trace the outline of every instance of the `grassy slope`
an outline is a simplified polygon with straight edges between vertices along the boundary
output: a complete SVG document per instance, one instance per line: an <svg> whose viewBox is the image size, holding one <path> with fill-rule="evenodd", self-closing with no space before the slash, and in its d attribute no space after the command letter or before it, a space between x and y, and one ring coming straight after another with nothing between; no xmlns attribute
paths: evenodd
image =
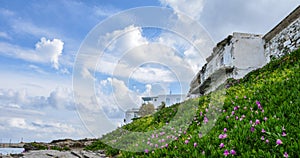
<svg viewBox="0 0 300 158"><path fill-rule="evenodd" d="M163 126L175 116L176 112L180 110L182 114L171 124L173 132L167 135L163 134L156 138L149 137L149 144L146 143L148 139L144 140L135 140L133 136L121 137L125 133L120 129L104 136L101 140L104 141L108 140L117 143L132 140L134 145L126 145L127 149L141 148L141 152L148 148L150 153L142 152L134 153L136 152L119 151L108 146L99 141L96 142L86 148L90 150L106 149L108 154L126 157L204 157L223 157L225 150L235 150L235 156L248 157L282 157L286 151L290 157L300 157L300 103L300 49L280 59L271 62L261 69L252 72L242 79L238 81L234 80L227 80L230 87L226 89L226 95L218 97L220 100L224 99L224 105L220 116L215 123L215 125L207 134L199 135L207 124L203 124L204 114L200 116L200 112L205 113L208 106L212 104L216 104L211 95L203 96L199 98L189 100L179 105L178 104L164 109L151 116L135 120L134 122L123 127L123 129L142 132L160 129L160 133L171 129ZM185 133L181 128L185 128L181 124L183 118L188 118L188 128ZM161 139L175 139L175 135L179 139L167 144L167 148L164 142L160 142ZM219 135L224 133L224 128L227 128L227 137L224 139L219 139ZM150 145L158 144L159 148L152 152ZM279 139L283 142L280 146L275 143ZM259 109L256 101L260 102L262 109ZM259 120L260 124L254 125L256 120ZM220 148L220 143L224 143L224 147ZM209 119L208 124L212 123L213 119ZM287 136L281 136L284 131ZM249 128L254 127L253 133ZM189 144L184 142L189 139ZM195 113L191 116L187 115L191 113ZM212 112L217 113L218 109ZM244 114L244 119L240 119ZM264 134L262 128L266 131ZM249 123L252 119L252 124Z"/></svg>

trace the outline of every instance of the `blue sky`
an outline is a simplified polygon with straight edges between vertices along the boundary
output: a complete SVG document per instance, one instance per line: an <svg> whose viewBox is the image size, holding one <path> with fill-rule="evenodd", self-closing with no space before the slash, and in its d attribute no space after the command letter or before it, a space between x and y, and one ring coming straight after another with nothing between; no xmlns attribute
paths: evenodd
<svg viewBox="0 0 300 158"><path fill-rule="evenodd" d="M84 76L81 81L89 80L94 82L93 94L95 98L89 96L90 100L86 102L84 110L80 109L79 103L76 97L80 94L74 93L74 73L73 69L76 58L80 52L80 46L87 41L88 33L95 29L105 20L110 20L112 16L133 8L148 6L167 7L176 15L185 14L199 23L210 37L209 41L214 43L221 40L233 32L240 32L264 34L270 30L292 11L300 3L296 0L289 0L289 4L284 0L267 0L263 1L257 0L247 2L236 0L223 1L219 0L180 0L176 1L170 0L121 0L61 1L11 0L13 1L3 0L0 4L0 70L1 74L0 83L0 140L5 141L12 140L17 141L22 138L26 141L47 141L60 138L80 138L100 136L109 130L95 133L96 129L89 129L93 122L84 121L94 118L86 117L77 110L88 111L104 111L106 117L110 119L113 125L118 125L122 119L124 110L140 105L140 96L164 94L169 93L187 93L192 76L199 70L204 63L205 58L208 54L201 55L197 54L190 44L175 33L157 28L143 28L133 24L116 30L112 30L99 39L104 46L106 41L112 42L101 55L97 56L96 65L89 65L91 59L80 61L85 67L78 73ZM113 40L118 33L123 35ZM148 14L151 19L159 19ZM204 40L200 38L192 42ZM181 23L185 20L178 18ZM143 65L142 61L147 61Z"/></svg>

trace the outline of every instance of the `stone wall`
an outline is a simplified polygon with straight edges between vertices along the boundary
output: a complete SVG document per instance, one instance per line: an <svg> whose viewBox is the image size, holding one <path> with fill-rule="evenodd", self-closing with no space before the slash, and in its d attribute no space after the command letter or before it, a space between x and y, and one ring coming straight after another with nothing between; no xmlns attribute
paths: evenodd
<svg viewBox="0 0 300 158"><path fill-rule="evenodd" d="M300 6L298 6L294 11L269 32L262 38L265 40L265 57L266 55L268 61L270 61L273 57L277 58L282 56L287 53L291 52L299 48L300 46Z"/></svg>

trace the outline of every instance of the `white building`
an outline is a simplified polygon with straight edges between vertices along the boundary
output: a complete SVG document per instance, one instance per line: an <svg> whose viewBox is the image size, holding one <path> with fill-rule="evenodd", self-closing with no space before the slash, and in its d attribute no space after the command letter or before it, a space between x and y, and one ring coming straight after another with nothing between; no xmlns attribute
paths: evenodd
<svg viewBox="0 0 300 158"><path fill-rule="evenodd" d="M215 90L217 88L229 78L239 79L243 77L251 71L259 68L263 66L268 62L264 54L264 42L261 35L250 34L242 33L232 33L234 34L227 37L227 38L217 44L212 53L206 60L207 62L198 73L192 81L190 85L190 89L188 97L195 95L203 95Z"/></svg>
<svg viewBox="0 0 300 158"><path fill-rule="evenodd" d="M178 103L179 103L184 101L186 97L186 95L178 94L170 94L168 95L161 95L149 97L142 97L143 103L152 103L155 107L156 108L162 104L163 101L167 107L168 106Z"/></svg>
<svg viewBox="0 0 300 158"><path fill-rule="evenodd" d="M132 119L135 118L140 117L138 113L139 112L139 108L133 108L131 109L126 111L125 114L125 118L124 123L128 123L132 122Z"/></svg>

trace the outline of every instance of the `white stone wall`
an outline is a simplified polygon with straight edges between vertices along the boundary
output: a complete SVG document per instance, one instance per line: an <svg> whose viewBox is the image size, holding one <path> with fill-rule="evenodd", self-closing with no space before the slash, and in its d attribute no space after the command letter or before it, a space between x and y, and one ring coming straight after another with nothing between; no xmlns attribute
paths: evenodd
<svg viewBox="0 0 300 158"><path fill-rule="evenodd" d="M217 88L229 78L233 78L238 79L244 77L248 73L253 70L259 68L263 66L267 63L264 53L264 43L261 35L250 34L244 33L233 33L233 35L229 36L218 44L214 49L212 56L208 57L206 67L202 68L203 72L199 73L200 75L200 83L195 83L196 79L193 80L191 85L193 86L189 93L189 96L193 94L200 93L206 94L213 91ZM194 88L196 84L199 84L198 87Z"/></svg>
<svg viewBox="0 0 300 158"><path fill-rule="evenodd" d="M233 43L232 53L233 59L232 65L234 66L234 73L232 77L236 79L242 78L243 77L248 73L253 70L257 69L265 65L267 62L266 58L264 54L264 43L261 35L250 34L240 33L235 33L234 32L232 41Z"/></svg>
<svg viewBox="0 0 300 158"><path fill-rule="evenodd" d="M300 46L300 17L292 23L275 36L269 41L266 41L265 48L265 54L268 60L269 62L272 56L273 57L277 58L282 56L287 53L291 52L299 48Z"/></svg>

